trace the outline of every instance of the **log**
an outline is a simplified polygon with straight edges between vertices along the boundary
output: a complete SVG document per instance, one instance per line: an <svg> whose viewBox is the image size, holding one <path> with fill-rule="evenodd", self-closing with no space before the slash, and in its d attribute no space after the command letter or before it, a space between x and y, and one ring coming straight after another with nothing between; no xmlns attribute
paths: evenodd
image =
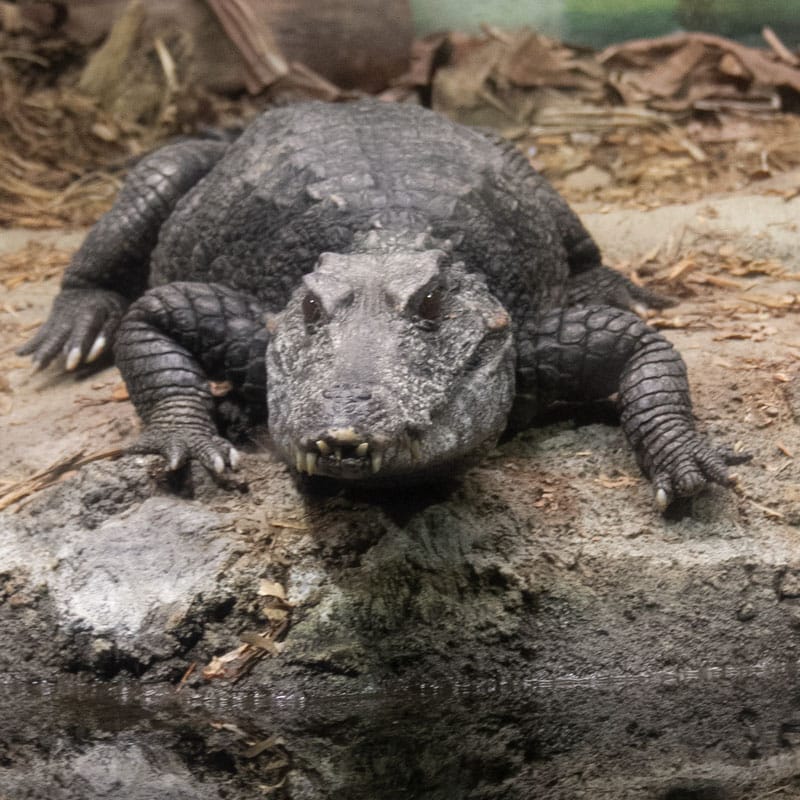
<svg viewBox="0 0 800 800"><path fill-rule="evenodd" d="M156 3L146 3L145 30L156 36L166 29L177 28L191 35L194 42L195 78L199 84L216 91L260 90L282 75L286 64L298 62L341 88L377 92L408 70L413 32L409 0L224 0L160 0ZM67 17L62 31L81 45L99 43L125 11L127 0L66 0Z"/></svg>

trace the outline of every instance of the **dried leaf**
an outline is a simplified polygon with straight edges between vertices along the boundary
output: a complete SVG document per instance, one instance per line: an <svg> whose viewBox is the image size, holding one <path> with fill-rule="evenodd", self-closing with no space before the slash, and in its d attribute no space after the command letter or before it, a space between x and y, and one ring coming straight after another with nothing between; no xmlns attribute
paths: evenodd
<svg viewBox="0 0 800 800"><path fill-rule="evenodd" d="M281 623L286 621L290 612L287 608L267 606L268 607L263 608L262 612L266 618L275 623Z"/></svg>
<svg viewBox="0 0 800 800"><path fill-rule="evenodd" d="M273 655L277 655L280 651L278 644L271 639L264 635L253 632L243 632L239 637L242 641L251 646L267 652Z"/></svg>
<svg viewBox="0 0 800 800"><path fill-rule="evenodd" d="M280 583L264 579L259 580L258 596L264 596L275 597L281 600L286 600L286 595L284 587Z"/></svg>

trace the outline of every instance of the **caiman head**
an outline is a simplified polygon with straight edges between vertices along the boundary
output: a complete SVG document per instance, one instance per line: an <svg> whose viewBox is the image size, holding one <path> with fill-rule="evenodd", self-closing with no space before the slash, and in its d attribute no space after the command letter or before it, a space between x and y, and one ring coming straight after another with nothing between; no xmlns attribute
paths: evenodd
<svg viewBox="0 0 800 800"><path fill-rule="evenodd" d="M285 309L270 321L271 336L267 352L267 399L271 439L284 458L299 471L351 481L395 481L448 473L452 468L493 446L504 428L514 393L514 351L510 317L479 275L471 274L444 249L405 247L391 241L376 244L369 236L363 250L345 254L325 253L292 296Z"/></svg>

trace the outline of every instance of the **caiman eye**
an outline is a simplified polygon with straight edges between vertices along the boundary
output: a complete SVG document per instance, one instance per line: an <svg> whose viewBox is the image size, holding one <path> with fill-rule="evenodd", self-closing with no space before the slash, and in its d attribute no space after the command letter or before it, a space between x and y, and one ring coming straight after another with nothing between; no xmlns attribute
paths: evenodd
<svg viewBox="0 0 800 800"><path fill-rule="evenodd" d="M420 319L431 322L437 321L441 318L443 294L441 287L436 287L422 296L417 309L417 315Z"/></svg>
<svg viewBox="0 0 800 800"><path fill-rule="evenodd" d="M310 293L303 298L301 306L306 326L312 326L318 323L322 317L322 309L320 301L312 294Z"/></svg>

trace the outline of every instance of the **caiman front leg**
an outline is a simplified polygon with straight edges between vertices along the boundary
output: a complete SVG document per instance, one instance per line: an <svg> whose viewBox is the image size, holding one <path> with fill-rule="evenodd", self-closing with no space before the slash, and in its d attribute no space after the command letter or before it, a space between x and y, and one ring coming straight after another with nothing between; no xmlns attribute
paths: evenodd
<svg viewBox="0 0 800 800"><path fill-rule="evenodd" d="M236 388L250 408L266 408L265 356L268 336L264 321L264 308L251 297L221 285L183 282L170 284L151 290L131 306L120 327L114 350L117 364L126 382L131 399L144 424L144 430L131 452L157 453L165 458L172 471L193 457L211 471L221 474L227 466L236 469L239 454L228 441L219 436L213 420L214 401L208 380L227 380Z"/></svg>
<svg viewBox="0 0 800 800"><path fill-rule="evenodd" d="M617 394L622 426L643 471L653 483L656 504L663 511L675 497L692 495L711 482L727 486L732 483L726 466L747 461L750 456L734 454L730 449L713 447L695 428L685 364L679 354L663 336L632 313L608 306L589 306L581 308L556 309L523 331L519 345L519 371L522 391L532 389L542 401L587 401Z"/></svg>
<svg viewBox="0 0 800 800"><path fill-rule="evenodd" d="M157 242L159 230L178 202L219 160L228 147L225 143L213 141L188 141L167 146L145 157L131 170L113 206L92 228L66 270L60 292L55 299L48 319L35 335L16 352L21 355L31 355L36 367L43 368L63 351L68 371L76 368L81 361L92 362L110 345L128 304L144 292L148 283L150 255Z"/></svg>

